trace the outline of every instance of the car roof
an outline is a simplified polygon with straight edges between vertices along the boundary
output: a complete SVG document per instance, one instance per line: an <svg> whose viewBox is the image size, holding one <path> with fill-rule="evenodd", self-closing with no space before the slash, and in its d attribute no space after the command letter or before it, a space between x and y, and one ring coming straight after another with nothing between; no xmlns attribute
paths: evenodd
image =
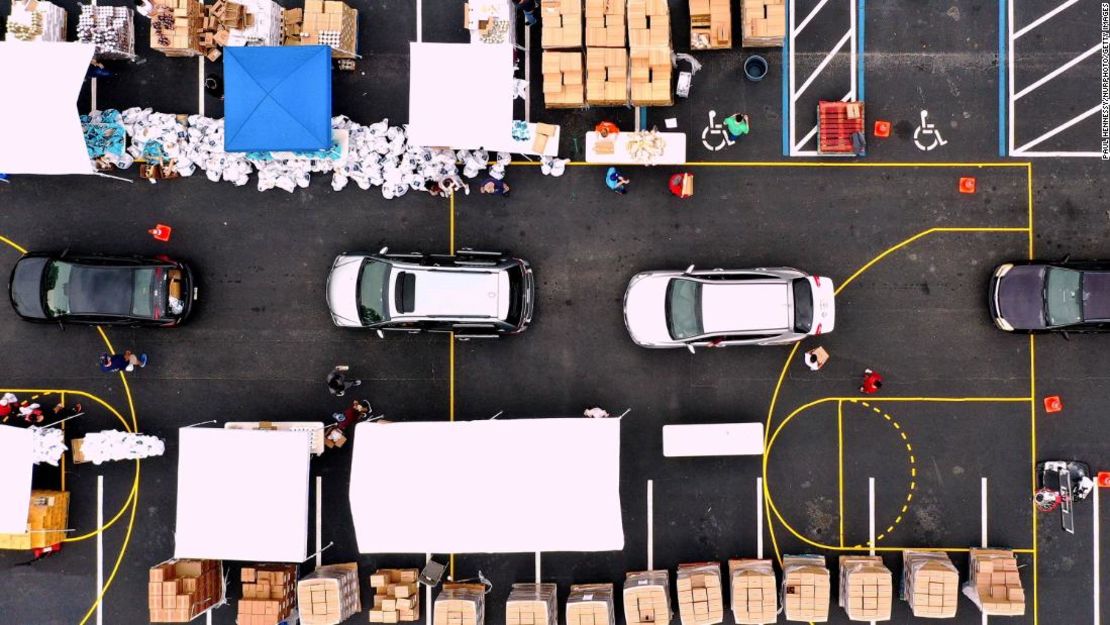
<svg viewBox="0 0 1110 625"><path fill-rule="evenodd" d="M395 298L391 297L391 306L396 312L392 317L454 317L503 318L507 313L508 292L508 276L505 270L485 267L477 268L463 267L441 268L416 267L399 263L396 271L390 273L390 293L393 293L401 271L415 274L414 310L403 314L397 311Z"/></svg>
<svg viewBox="0 0 1110 625"><path fill-rule="evenodd" d="M702 320L705 333L768 331L782 331L790 326L791 293L788 282L780 280L759 280L755 281L721 282L702 282Z"/></svg>

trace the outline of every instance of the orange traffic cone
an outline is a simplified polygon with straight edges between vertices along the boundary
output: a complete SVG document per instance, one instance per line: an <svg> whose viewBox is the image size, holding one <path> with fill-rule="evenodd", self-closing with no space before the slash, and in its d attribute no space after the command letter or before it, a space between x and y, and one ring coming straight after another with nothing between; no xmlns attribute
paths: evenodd
<svg viewBox="0 0 1110 625"><path fill-rule="evenodd" d="M976 192L976 179L973 177L961 177L959 180L959 192L967 194L972 194Z"/></svg>
<svg viewBox="0 0 1110 625"><path fill-rule="evenodd" d="M1063 407L1062 402L1060 397L1056 395L1053 395L1044 397L1044 406L1047 413L1057 413L1062 411Z"/></svg>
<svg viewBox="0 0 1110 625"><path fill-rule="evenodd" d="M148 230L148 233L152 235L154 239L164 242L168 242L170 240L172 233L172 229L169 225L159 224L153 228Z"/></svg>
<svg viewBox="0 0 1110 625"><path fill-rule="evenodd" d="M1110 488L1110 471L1103 471L1098 473L1097 479L1097 483L1100 488Z"/></svg>
<svg viewBox="0 0 1110 625"><path fill-rule="evenodd" d="M873 133L875 137L882 138L886 138L890 136L892 126L891 122L887 121L877 120L874 125Z"/></svg>

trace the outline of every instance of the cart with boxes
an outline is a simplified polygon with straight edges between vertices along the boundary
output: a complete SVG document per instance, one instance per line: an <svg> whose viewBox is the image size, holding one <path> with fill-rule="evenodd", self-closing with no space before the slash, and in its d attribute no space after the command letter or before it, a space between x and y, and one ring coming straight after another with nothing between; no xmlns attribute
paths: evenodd
<svg viewBox="0 0 1110 625"><path fill-rule="evenodd" d="M217 560L178 559L166 561L149 569L149 614L151 623L185 623L224 602L223 563Z"/></svg>
<svg viewBox="0 0 1110 625"><path fill-rule="evenodd" d="M99 60L132 60L136 58L135 51L134 11L129 7L98 5L82 5L77 27L77 42L93 44L95 48L95 58Z"/></svg>
<svg viewBox="0 0 1110 625"><path fill-rule="evenodd" d="M951 618L956 615L959 590L959 572L949 558L944 552L905 551L903 555L903 581L901 589L902 598L908 602L914 616L924 618Z"/></svg>
<svg viewBox="0 0 1110 625"><path fill-rule="evenodd" d="M484 584L478 583L444 583L440 593L435 600L433 625L484 625L485 619L485 602L486 588Z"/></svg>
<svg viewBox="0 0 1110 625"><path fill-rule="evenodd" d="M732 45L732 22L730 0L689 0L689 4L691 27L690 33L691 49L696 50L721 49L730 49Z"/></svg>
<svg viewBox="0 0 1110 625"><path fill-rule="evenodd" d="M586 584L572 585L566 603L566 617L567 625L616 625L614 600L613 596L614 586L610 583Z"/></svg>
<svg viewBox="0 0 1110 625"><path fill-rule="evenodd" d="M785 0L741 0L742 46L748 48L783 47L786 31L786 9Z"/></svg>
<svg viewBox="0 0 1110 625"><path fill-rule="evenodd" d="M993 616L1019 616L1025 613L1025 597L1017 565L1016 557L1013 551L998 549L971 549L969 561L970 572L969 579L963 586L963 593L971 599L981 610L984 615Z"/></svg>
<svg viewBox="0 0 1110 625"><path fill-rule="evenodd" d="M419 619L420 609L420 600L418 584L418 571L414 567L405 569L379 569L370 576L370 585L374 591L373 604L369 616L369 622L397 623L402 622L413 622Z"/></svg>
<svg viewBox="0 0 1110 625"><path fill-rule="evenodd" d="M251 567L243 567L241 571L242 597L238 603L237 625L277 625L286 620L296 607L297 565L277 564L262 564Z"/></svg>
<svg viewBox="0 0 1110 625"><path fill-rule="evenodd" d="M871 622L890 620L893 591L892 574L884 565L881 557L877 556L840 556L839 563L840 567L838 605L844 608L850 620Z"/></svg>
<svg viewBox="0 0 1110 625"><path fill-rule="evenodd" d="M782 561L783 570L782 593L785 616L788 621L823 622L828 621L830 597L830 574L822 555L799 555L797 556L785 556Z"/></svg>
<svg viewBox="0 0 1110 625"><path fill-rule="evenodd" d="M65 491L41 490L31 490L26 532L14 534L0 534L0 549L13 550L46 550L65 541L68 518L70 494Z"/></svg>
<svg viewBox="0 0 1110 625"><path fill-rule="evenodd" d="M728 562L732 608L734 620L738 625L760 625L777 622L778 605L775 572L771 561L764 559L735 559Z"/></svg>
<svg viewBox="0 0 1110 625"><path fill-rule="evenodd" d="M506 602L506 625L558 625L557 608L557 588L555 583L518 583L513 585L509 596Z"/></svg>
<svg viewBox="0 0 1110 625"><path fill-rule="evenodd" d="M680 564L677 569L676 577L679 611L682 625L711 625L723 622L723 602L720 564L715 562Z"/></svg>
<svg viewBox="0 0 1110 625"><path fill-rule="evenodd" d="M665 570L627 572L623 592L624 615L627 625L670 625L672 613L670 607L669 584L669 572Z"/></svg>
<svg viewBox="0 0 1110 625"><path fill-rule="evenodd" d="M300 580L297 585L297 595L298 611L303 625L337 625L361 611L360 593L357 563L342 563L322 566Z"/></svg>

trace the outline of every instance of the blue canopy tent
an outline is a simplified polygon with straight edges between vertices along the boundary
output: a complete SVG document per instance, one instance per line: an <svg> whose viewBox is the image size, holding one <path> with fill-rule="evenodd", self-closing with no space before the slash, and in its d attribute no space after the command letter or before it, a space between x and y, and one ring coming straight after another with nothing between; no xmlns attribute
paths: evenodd
<svg viewBox="0 0 1110 625"><path fill-rule="evenodd" d="M327 46L282 46L278 47L227 47L224 57L225 105L225 151L232 152L307 150L320 150L332 147L331 127L332 106L331 87L331 48Z"/></svg>

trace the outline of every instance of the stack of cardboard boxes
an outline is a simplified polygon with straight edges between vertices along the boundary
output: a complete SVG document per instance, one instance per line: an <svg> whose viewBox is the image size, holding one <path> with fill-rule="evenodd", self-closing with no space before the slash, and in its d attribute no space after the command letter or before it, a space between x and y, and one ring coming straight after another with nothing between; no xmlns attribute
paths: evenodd
<svg viewBox="0 0 1110 625"><path fill-rule="evenodd" d="M357 563L345 563L321 566L298 582L297 589L298 611L303 625L336 625L361 611L360 594Z"/></svg>
<svg viewBox="0 0 1110 625"><path fill-rule="evenodd" d="M903 593L913 612L914 616L926 618L955 618L957 609L959 573L946 554L939 552L906 551L903 555Z"/></svg>
<svg viewBox="0 0 1110 625"><path fill-rule="evenodd" d="M587 47L600 47L623 48L625 44L625 0L585 0L585 39Z"/></svg>
<svg viewBox="0 0 1110 625"><path fill-rule="evenodd" d="M751 559L729 560L728 564L733 615L735 622L741 625L760 625L776 622L778 609L775 572L771 560Z"/></svg>
<svg viewBox="0 0 1110 625"><path fill-rule="evenodd" d="M632 48L630 55L631 104L635 106L670 106L673 102L673 93L671 89L671 48L655 47Z"/></svg>
<svg viewBox="0 0 1110 625"><path fill-rule="evenodd" d="M623 593L624 611L627 625L669 625L671 618L671 610L669 604L669 573L665 570L652 570L654 571L627 572Z"/></svg>
<svg viewBox="0 0 1110 625"><path fill-rule="evenodd" d="M435 601L433 625L483 625L485 614L485 595L486 587L482 584L444 583L442 590Z"/></svg>
<svg viewBox="0 0 1110 625"><path fill-rule="evenodd" d="M628 56L625 48L586 48L586 101L592 105L625 105L629 102L628 83Z"/></svg>
<svg viewBox="0 0 1110 625"><path fill-rule="evenodd" d="M676 583L678 594L679 611L682 625L710 625L723 622L723 602L720 567L719 563L699 563L679 564L676 575Z"/></svg>
<svg viewBox="0 0 1110 625"><path fill-rule="evenodd" d="M582 47L583 37L583 13L582 0L540 0L541 22L541 45L544 50L555 49L577 49Z"/></svg>
<svg viewBox="0 0 1110 625"><path fill-rule="evenodd" d="M354 59L357 55L357 34L358 12L340 0L305 0L302 26L297 40L300 45L326 45L332 48L332 57L338 59Z"/></svg>
<svg viewBox="0 0 1110 625"><path fill-rule="evenodd" d="M613 595L613 584L609 583L601 584L584 584L571 586L566 605L566 617L567 625L616 625Z"/></svg>
<svg viewBox="0 0 1110 625"><path fill-rule="evenodd" d="M1018 571L1016 557L1012 551L1006 550L972 549L970 553L970 576L962 591L987 615L1012 616L1023 615L1025 611L1025 597Z"/></svg>
<svg viewBox="0 0 1110 625"><path fill-rule="evenodd" d="M783 594L786 619L791 621L824 622L828 620L830 596L830 575L823 557L818 555L805 555L783 557Z"/></svg>
<svg viewBox="0 0 1110 625"><path fill-rule="evenodd" d="M223 591L222 562L214 560L171 560L152 567L149 572L149 610L151 623L181 623L188 622L222 601ZM240 621L241 625L254 625L244 623Z"/></svg>
<svg viewBox="0 0 1110 625"><path fill-rule="evenodd" d="M66 38L67 13L63 8L45 0L14 0L7 23L7 32L5 40L9 42L64 42Z"/></svg>
<svg viewBox="0 0 1110 625"><path fill-rule="evenodd" d="M671 35L668 4L666 0L627 0L627 16L629 45L634 50L641 47L656 46L671 48Z"/></svg>
<svg viewBox="0 0 1110 625"><path fill-rule="evenodd" d="M892 573L884 566L881 556L841 556L839 560L840 570L838 604L845 609L850 620L859 621L885 621L891 619L892 589Z"/></svg>
<svg viewBox="0 0 1110 625"><path fill-rule="evenodd" d="M742 0L741 10L742 30L742 47L783 47L786 30L786 12L785 0Z"/></svg>
<svg viewBox="0 0 1110 625"><path fill-rule="evenodd" d="M506 603L506 625L558 625L557 612L557 588L555 583L519 583L513 585Z"/></svg>
<svg viewBox="0 0 1110 625"><path fill-rule="evenodd" d="M300 34L303 30L304 14L303 9L302 8L284 10L282 29L282 45L300 45Z"/></svg>
<svg viewBox="0 0 1110 625"><path fill-rule="evenodd" d="M134 12L130 7L82 4L77 26L77 42L95 44L95 58L102 60L130 60L135 58L134 47L135 38L134 27Z"/></svg>
<svg viewBox="0 0 1110 625"><path fill-rule="evenodd" d="M204 19L204 9L198 0L153 0L154 9L151 14L151 32L150 36L151 48L171 57L186 56L196 56L203 53L200 40Z"/></svg>
<svg viewBox="0 0 1110 625"><path fill-rule="evenodd" d="M296 585L297 569L296 565L267 564L241 568L242 597L238 604L238 625L276 625L285 619L293 610L296 600Z"/></svg>
<svg viewBox="0 0 1110 625"><path fill-rule="evenodd" d="M260 45L265 46L281 46L284 39L284 16L285 10L278 4L272 0L237 0L243 7L247 14L245 27L230 29L230 37L225 45L232 46ZM289 10L294 11L302 15L296 21L303 21L303 9Z"/></svg>
<svg viewBox="0 0 1110 625"><path fill-rule="evenodd" d="M420 603L417 569L379 569L370 576L370 584L374 591L373 606L369 613L369 621L385 623L412 622L419 619Z"/></svg>
<svg viewBox="0 0 1110 625"><path fill-rule="evenodd" d="M732 45L732 28L730 0L689 0L691 27L691 48L695 50L712 49L730 49Z"/></svg>
<svg viewBox="0 0 1110 625"><path fill-rule="evenodd" d="M69 493L64 491L33 490L30 497L30 506L28 514L28 532L17 534L0 534L0 549L19 550L41 549L62 543L66 536L64 532L68 524Z"/></svg>
<svg viewBox="0 0 1110 625"><path fill-rule="evenodd" d="M544 51L542 57L542 67L544 100L546 108L576 108L581 107L585 104L581 52L560 52Z"/></svg>

